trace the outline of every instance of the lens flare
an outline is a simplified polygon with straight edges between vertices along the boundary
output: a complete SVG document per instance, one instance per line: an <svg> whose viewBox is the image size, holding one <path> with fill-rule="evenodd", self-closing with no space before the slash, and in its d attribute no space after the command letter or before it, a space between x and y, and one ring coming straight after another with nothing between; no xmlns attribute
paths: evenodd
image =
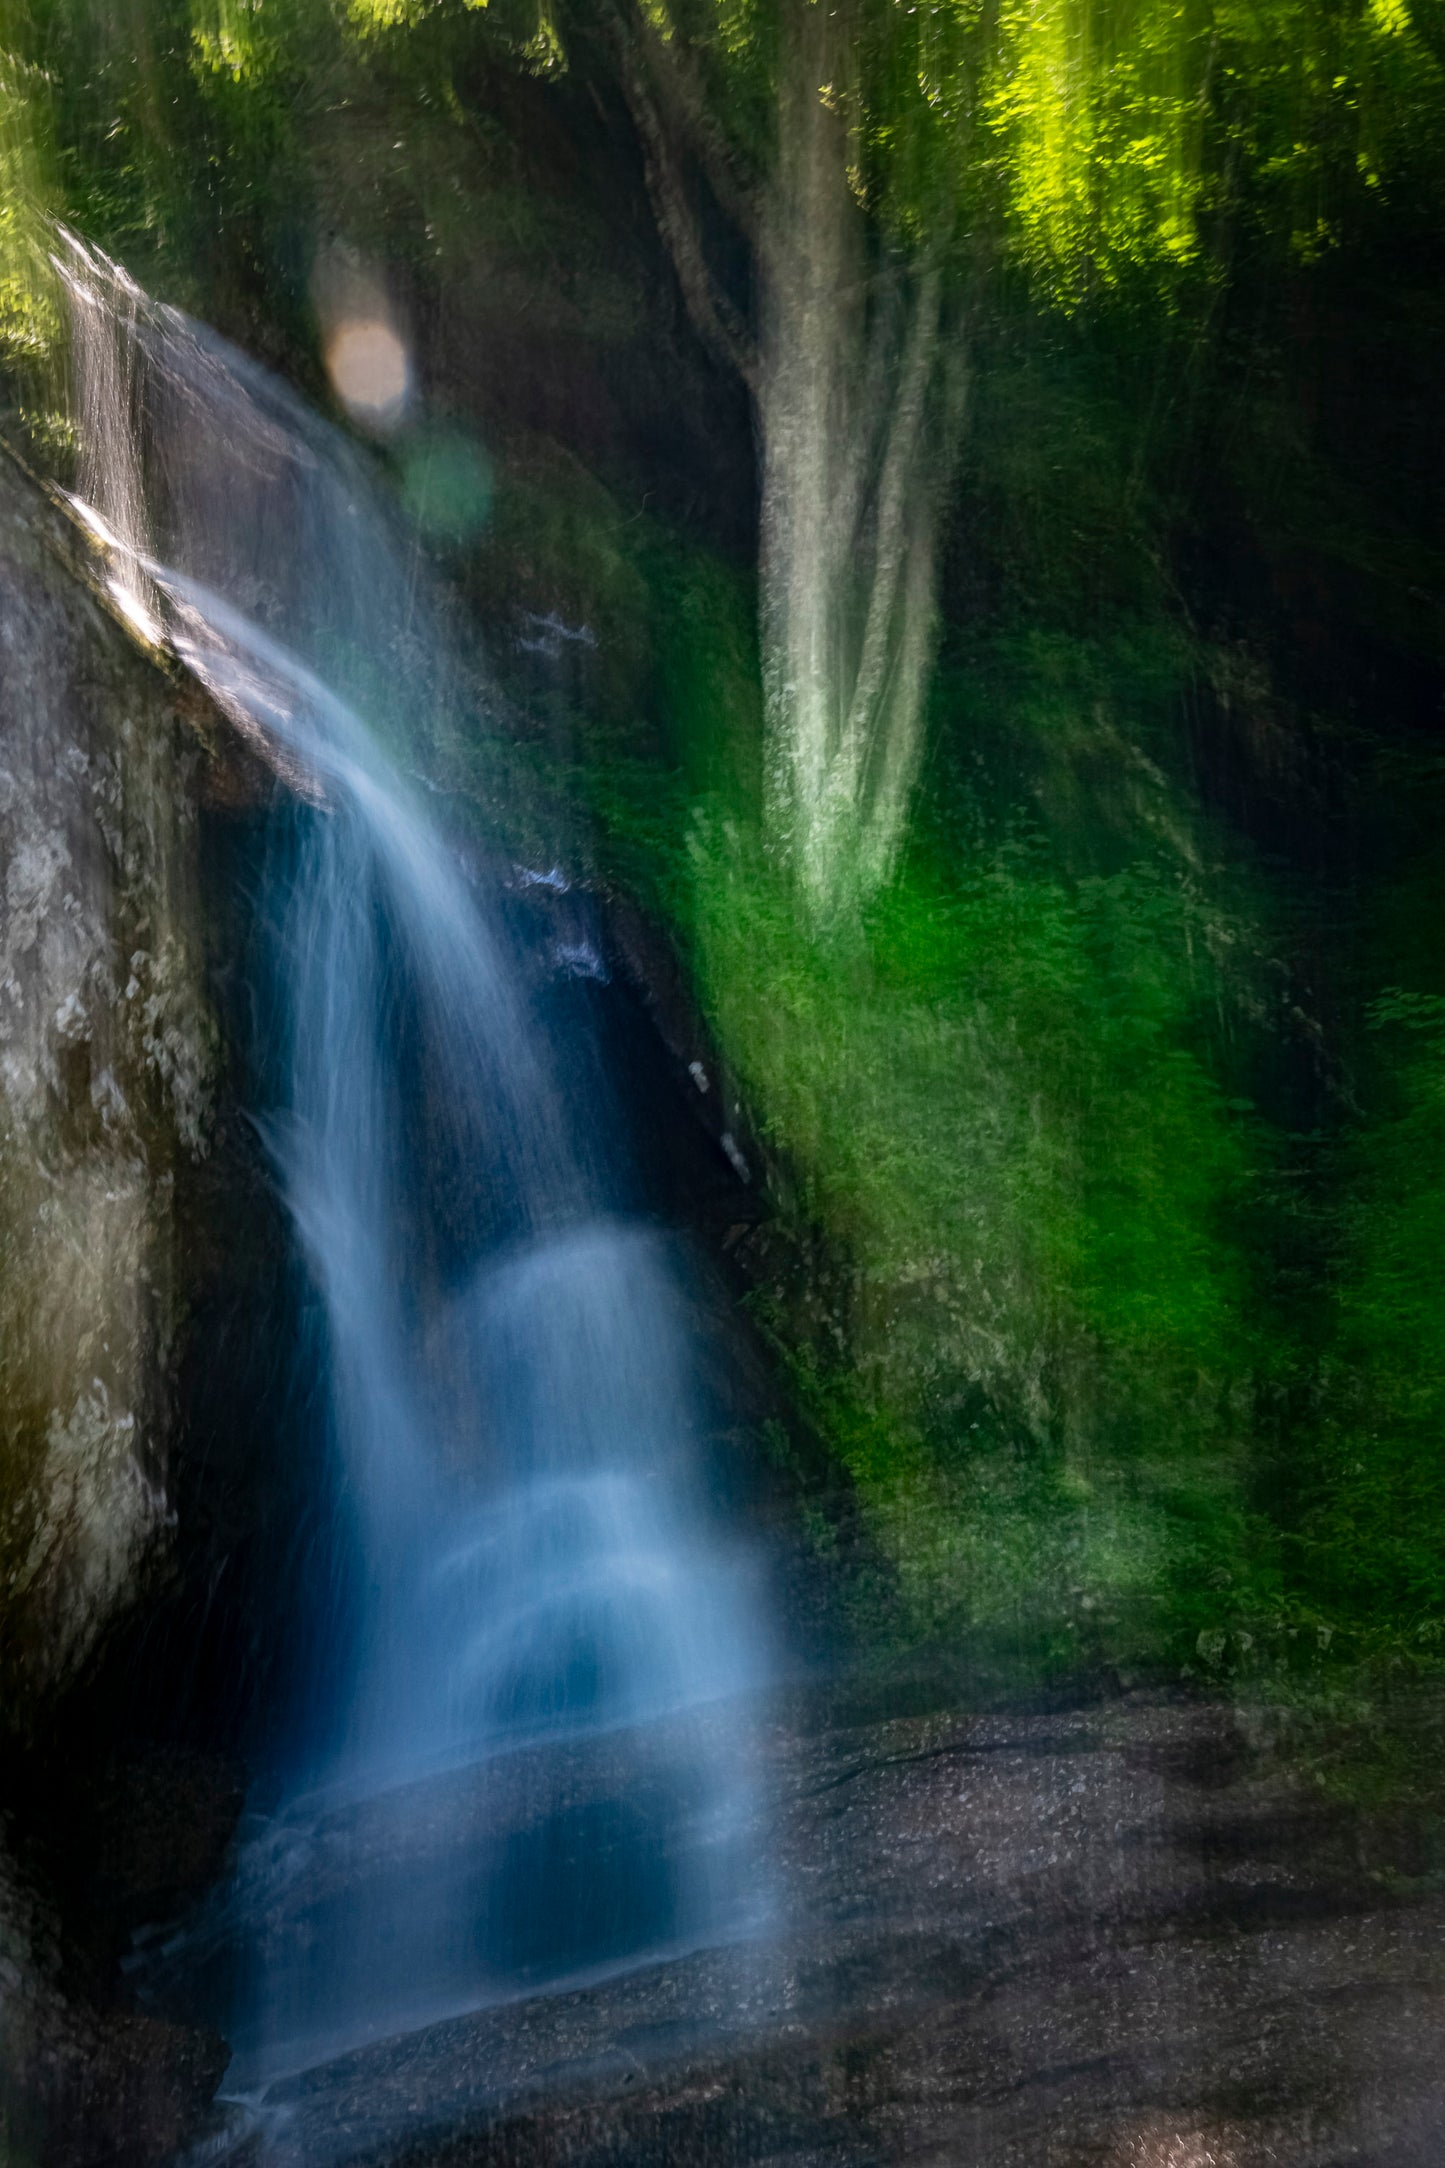
<svg viewBox="0 0 1445 2168"><path fill-rule="evenodd" d="M326 348L326 366L335 392L350 415L363 424L384 428L399 420L409 403L412 383L410 361L406 347L394 327L380 317L343 320L334 331Z"/></svg>

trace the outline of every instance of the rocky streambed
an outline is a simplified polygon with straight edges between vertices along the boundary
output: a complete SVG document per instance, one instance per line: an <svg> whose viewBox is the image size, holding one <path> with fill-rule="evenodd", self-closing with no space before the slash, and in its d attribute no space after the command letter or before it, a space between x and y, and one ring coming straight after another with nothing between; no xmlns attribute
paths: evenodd
<svg viewBox="0 0 1445 2168"><path fill-rule="evenodd" d="M775 1709L765 1744L776 1911L760 1937L452 2017L288 2076L201 2119L180 2156L302 2168L397 2164L849 2163L918 2162L1073 2168L1435 2167L1445 2144L1445 1899L1402 1873L1400 1842L1304 1783L1290 1757L1238 1714L1200 1701L1132 1696L1062 1712L877 1718L835 1687L798 1690ZM428 1828L457 1810L456 1777L440 1782ZM173 2121L133 2157L165 2160Z"/></svg>

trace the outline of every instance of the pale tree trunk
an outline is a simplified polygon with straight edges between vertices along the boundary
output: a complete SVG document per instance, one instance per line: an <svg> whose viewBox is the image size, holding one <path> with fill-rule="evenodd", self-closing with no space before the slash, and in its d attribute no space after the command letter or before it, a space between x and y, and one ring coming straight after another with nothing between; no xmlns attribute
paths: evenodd
<svg viewBox="0 0 1445 2168"><path fill-rule="evenodd" d="M897 861L922 757L924 700L933 656L938 528L960 420L964 373L962 343L945 335L938 262L870 262L865 221L849 186L850 141L840 108L847 33L823 5L802 7L780 94L778 160L765 211L761 251L763 321L757 396L762 462L761 623L768 746L768 830L816 913L848 906L886 881Z"/></svg>
<svg viewBox="0 0 1445 2168"><path fill-rule="evenodd" d="M851 909L888 880L896 865L922 760L924 703L934 656L939 528L961 422L967 363L961 333L946 326L940 258L881 249L849 184L852 147L845 115L850 47L847 6L793 0L780 69L777 154L763 187L745 198L696 124L699 107L676 54L653 43L647 69L634 42L624 45L624 82L639 129L658 218L694 322L715 352L741 371L754 398L761 464L760 625L767 741L765 827L770 848L795 876L809 910L819 920ZM721 206L747 225L758 273L758 337L755 347L714 283L676 145L684 141Z"/></svg>

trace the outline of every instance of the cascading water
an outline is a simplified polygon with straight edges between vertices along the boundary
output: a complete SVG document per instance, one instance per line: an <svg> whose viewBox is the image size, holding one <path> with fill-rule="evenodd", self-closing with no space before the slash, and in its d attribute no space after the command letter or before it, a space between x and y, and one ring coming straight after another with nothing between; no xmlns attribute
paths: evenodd
<svg viewBox="0 0 1445 2168"><path fill-rule="evenodd" d="M454 658L354 448L266 373L180 314L149 303L115 268L69 240L59 261L72 294L84 440L80 510L110 549L113 591L134 622L165 639L240 728L263 739L298 789L261 912L272 933L284 1024L270 1058L280 1092L262 1127L324 1313L335 1515L352 1591L322 1636L272 1812L253 1826L232 1887L176 1959L234 2041L231 2091L476 2002L745 1930L761 1906L743 1695L762 1675L749 1572L709 1532L696 1463L688 1346L673 1269L654 1235L615 1216L615 1170L562 1091L555 1050L534 1015L525 960L448 850L384 746L417 744L456 696Z"/></svg>

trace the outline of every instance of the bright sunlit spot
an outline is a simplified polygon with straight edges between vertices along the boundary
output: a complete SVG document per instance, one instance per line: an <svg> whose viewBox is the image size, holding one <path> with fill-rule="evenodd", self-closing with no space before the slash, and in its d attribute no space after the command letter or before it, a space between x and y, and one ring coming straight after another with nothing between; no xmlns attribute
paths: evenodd
<svg viewBox="0 0 1445 2168"><path fill-rule="evenodd" d="M68 496L68 501L75 515L95 539L107 549L116 550L121 548L120 540L102 514L78 494Z"/></svg>
<svg viewBox="0 0 1445 2168"><path fill-rule="evenodd" d="M126 585L123 579L117 576L107 581L107 591L113 603L140 638L153 647L162 645L164 636L160 624L138 593Z"/></svg>

